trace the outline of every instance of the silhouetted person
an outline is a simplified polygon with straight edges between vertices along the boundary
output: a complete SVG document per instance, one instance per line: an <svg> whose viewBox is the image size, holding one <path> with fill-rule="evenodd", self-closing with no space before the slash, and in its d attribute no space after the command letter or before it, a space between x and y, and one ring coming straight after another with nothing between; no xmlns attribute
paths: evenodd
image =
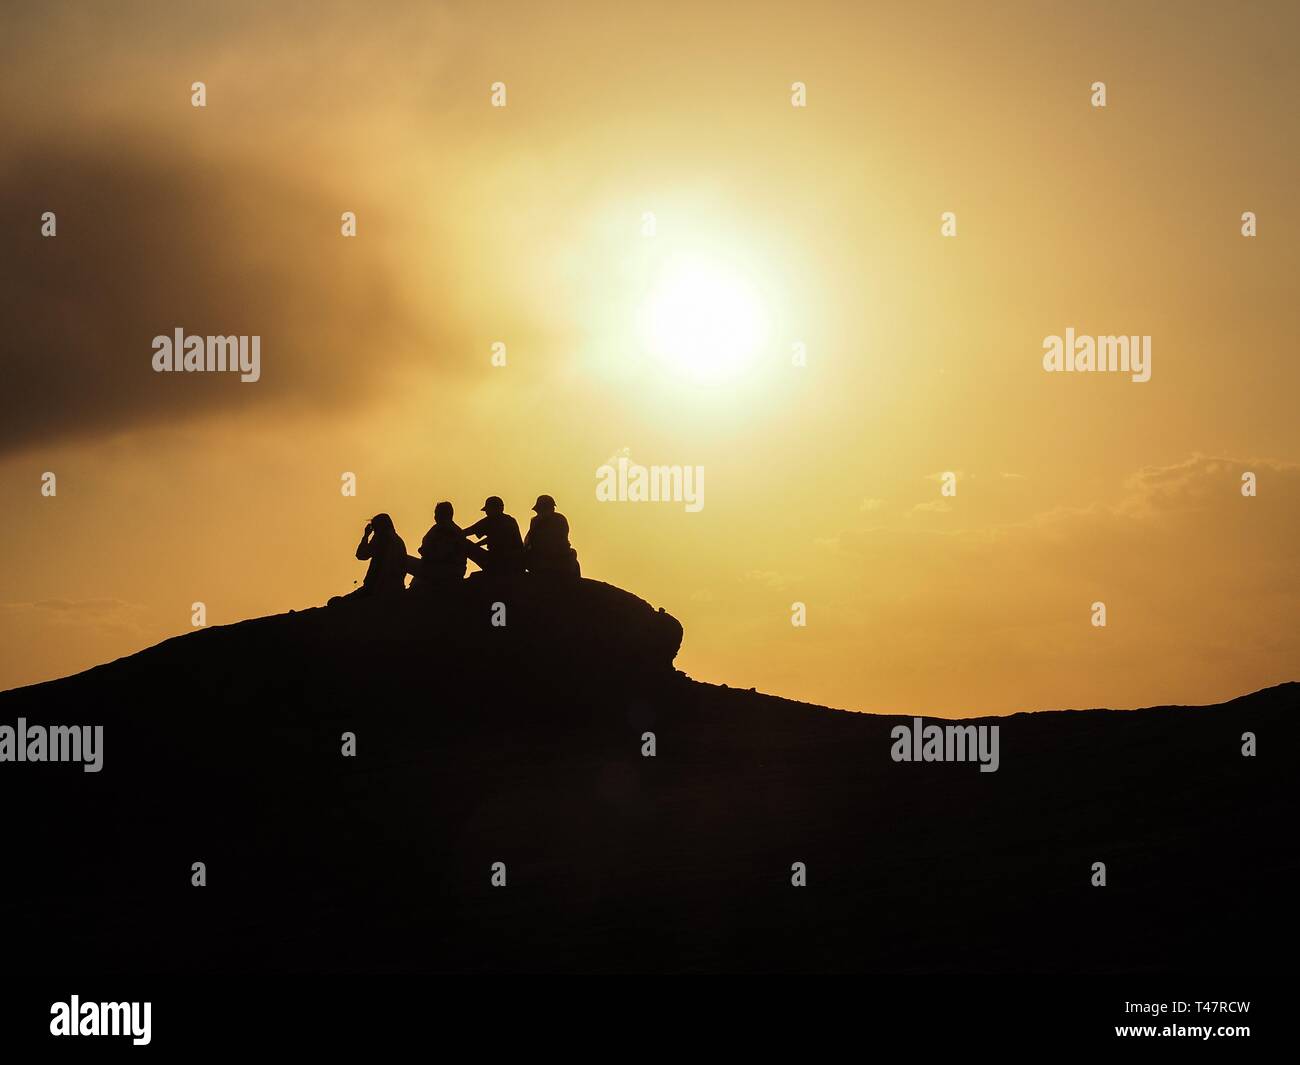
<svg viewBox="0 0 1300 1065"><path fill-rule="evenodd" d="M463 531L465 537L477 536L485 538L483 543L477 544L465 540L462 548L467 557L474 562L486 573L494 575L508 575L522 573L524 569L523 544L518 525L514 518L504 512L504 504L500 497L490 496L482 507L485 517Z"/></svg>
<svg viewBox="0 0 1300 1065"><path fill-rule="evenodd" d="M329 601L331 605L345 599L395 594L404 590L406 573L406 546L397 532L389 514L381 513L374 516L366 525L356 551L356 559L370 561L362 586L346 596L334 597Z"/></svg>
<svg viewBox="0 0 1300 1065"><path fill-rule="evenodd" d="M435 522L424 537L419 550L420 559L411 571L416 575L410 587L424 591L432 590L438 586L463 580L466 568L466 557L464 531L453 521L454 511L451 502L443 501L437 504L434 512Z"/></svg>
<svg viewBox="0 0 1300 1065"><path fill-rule="evenodd" d="M543 494L539 496L533 508L535 512L524 545L527 570L535 573L546 572L580 576L580 568L575 550L569 543L569 526L566 517L556 510L556 503L551 496Z"/></svg>

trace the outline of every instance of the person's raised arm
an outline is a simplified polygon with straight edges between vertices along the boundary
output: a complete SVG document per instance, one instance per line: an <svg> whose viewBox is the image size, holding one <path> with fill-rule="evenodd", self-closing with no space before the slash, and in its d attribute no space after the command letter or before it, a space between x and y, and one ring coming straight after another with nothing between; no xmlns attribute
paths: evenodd
<svg viewBox="0 0 1300 1065"><path fill-rule="evenodd" d="M373 557L373 541L370 539L372 531L372 526L368 522L356 550L356 558L359 560L365 560Z"/></svg>

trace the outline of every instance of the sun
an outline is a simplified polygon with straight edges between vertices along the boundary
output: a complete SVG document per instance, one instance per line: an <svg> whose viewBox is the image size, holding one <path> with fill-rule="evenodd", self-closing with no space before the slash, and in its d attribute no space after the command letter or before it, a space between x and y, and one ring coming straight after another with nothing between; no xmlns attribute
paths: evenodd
<svg viewBox="0 0 1300 1065"><path fill-rule="evenodd" d="M647 350L674 372L696 382L706 384L726 383L743 374L753 363L767 339L769 324L764 304L755 288L742 274L719 263L698 257L676 257L667 262L653 285L640 311L641 336Z"/></svg>

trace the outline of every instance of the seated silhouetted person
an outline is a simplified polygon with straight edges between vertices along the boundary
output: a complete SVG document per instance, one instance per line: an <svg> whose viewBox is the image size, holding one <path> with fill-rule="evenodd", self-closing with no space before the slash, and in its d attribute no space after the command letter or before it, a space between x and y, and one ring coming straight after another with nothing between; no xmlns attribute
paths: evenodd
<svg viewBox="0 0 1300 1065"><path fill-rule="evenodd" d="M524 542L525 558L528 571L534 573L558 573L573 576L580 576L580 568L575 550L569 543L569 525L564 515L557 512L555 500L550 495L540 495L533 508L535 514Z"/></svg>
<svg viewBox="0 0 1300 1065"><path fill-rule="evenodd" d="M402 592L405 587L407 557L405 543L397 533L389 514L381 513L374 516L366 525L356 551L356 559L370 561L362 586L348 595L331 598L330 604L359 597L384 596Z"/></svg>
<svg viewBox="0 0 1300 1065"><path fill-rule="evenodd" d="M466 557L464 533L454 521L454 510L451 502L443 501L437 504L434 512L435 522L424 537L419 550L420 559L412 569L415 576L411 586L413 590L429 591L464 578L466 567Z"/></svg>
<svg viewBox="0 0 1300 1065"><path fill-rule="evenodd" d="M482 507L485 517L462 531L465 537L483 537L482 543L473 543L464 539L462 549L467 557L474 562L486 573L493 576L518 574L524 571L523 545L518 525L514 518L504 512L504 503L500 497L490 496Z"/></svg>

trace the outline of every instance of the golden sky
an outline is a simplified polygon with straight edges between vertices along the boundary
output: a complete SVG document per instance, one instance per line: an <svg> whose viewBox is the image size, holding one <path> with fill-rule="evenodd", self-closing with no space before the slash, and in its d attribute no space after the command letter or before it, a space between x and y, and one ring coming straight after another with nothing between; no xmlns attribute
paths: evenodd
<svg viewBox="0 0 1300 1065"><path fill-rule="evenodd" d="M0 306L6 324L0 453L7 553L0 590L0 688L67 674L190 630L191 603L202 600L214 625L321 603L363 576L351 553L366 517L386 509L413 551L443 497L467 524L493 493L525 524L533 497L549 491L569 518L585 575L615 583L676 614L687 630L678 664L694 677L842 707L952 715L1057 707L1212 702L1300 676L1297 222L1297 7L1293 4L657 3L13 4L0 40ZM702 278L704 293L741 294L738 326L754 333L741 364L714 378L647 337L646 308ZM261 336L262 380L152 372L152 337L185 331ZM1043 339L1066 332L1152 336L1152 378L1044 372ZM597 501L595 469L620 452L638 464L704 467L705 506ZM357 237L340 236L341 212L357 212ZM56 212L57 237L40 236L41 212ZM193 81L207 85L207 107L190 106ZM1242 212L1257 214L1258 236L1241 236ZM340 494L341 473L356 473L357 497ZM1095 81L1106 82L1107 107L1090 105ZM43 472L57 474L57 496L41 496ZM807 107L791 106L792 83L806 84ZM1106 603L1107 627L1091 625L1093 602ZM940 236L945 211L957 215L957 236ZM491 106L492 83L506 84L507 106ZM1258 496L1241 495L1245 471L1257 474ZM956 474L956 496L941 496L942 472Z"/></svg>

